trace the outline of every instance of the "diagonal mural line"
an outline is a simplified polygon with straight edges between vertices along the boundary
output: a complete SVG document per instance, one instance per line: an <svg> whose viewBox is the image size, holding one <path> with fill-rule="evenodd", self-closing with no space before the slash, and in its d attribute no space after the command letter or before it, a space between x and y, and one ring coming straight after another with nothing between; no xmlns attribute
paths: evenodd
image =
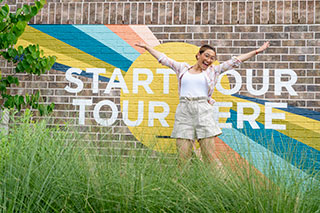
<svg viewBox="0 0 320 213"><path fill-rule="evenodd" d="M68 66L67 66L63 64L57 63L55 63L52 68L53 69L58 70L64 72L66 72L69 68L73 68ZM76 75L85 77L89 78L93 78L93 74L92 73L88 73L83 70L82 70L81 74L73 73L73 75ZM111 79L102 75L99 75L99 80L103 82L109 82L110 80ZM117 81L115 80L115 82L119 82Z"/></svg>
<svg viewBox="0 0 320 213"><path fill-rule="evenodd" d="M301 142L287 136L275 130L271 129L265 129L263 124L257 122L260 129L252 129L251 125L247 122L244 122L244 128L236 130L245 135L252 140L266 148L284 159L288 160L291 164L296 166L304 171L308 172L314 170L320 170L320 151L317 150ZM237 126L237 112L233 110L230 110L231 116L227 121L228 123L232 123L233 126Z"/></svg>
<svg viewBox="0 0 320 213"><path fill-rule="evenodd" d="M224 133L220 137L224 141L234 150L241 156L247 160L251 163L261 172L270 179L276 178L274 172L279 172L288 176L288 181L290 181L290 177L295 178L293 179L300 178L306 184L302 185L307 188L307 185L312 183L314 181L312 177L307 173L301 170L279 156L262 145L253 140L249 135L241 133L239 130L233 128L229 129L224 129ZM296 184L290 182L287 184Z"/></svg>
<svg viewBox="0 0 320 213"><path fill-rule="evenodd" d="M137 51L130 45L107 27L108 26L102 25L74 25L74 27L80 30L91 37L103 44L124 57L133 62L140 55L141 54Z"/></svg>
<svg viewBox="0 0 320 213"><path fill-rule="evenodd" d="M136 46L134 45L138 42L146 42L128 25L106 25L110 30L116 34L130 45L137 51L141 54L147 50L144 49ZM143 26L146 28L147 28L147 26Z"/></svg>
<svg viewBox="0 0 320 213"><path fill-rule="evenodd" d="M287 112L282 110L286 108L276 109L275 107L273 110L274 113L285 113L285 120L280 120L276 122L287 126L285 130L277 130L285 135L293 138L297 140L302 142L308 146L320 150L320 147L315 139L320 137L320 132L318 127L319 125L319 121L302 116ZM233 102L233 107L230 109L237 110L237 103L242 102L251 102L251 99L242 99L237 97L231 96L226 96L224 99L227 101ZM257 121L264 125L265 123L265 107L258 102L260 109L260 114L257 119ZM244 109L249 112L252 109Z"/></svg>
<svg viewBox="0 0 320 213"><path fill-rule="evenodd" d="M97 68L97 67L106 69L106 74L102 74L106 77L110 76L115 67L98 59L79 50L59 40L33 28L28 25L25 32L18 41L17 46L21 45L23 46L27 46L31 44L38 43L44 51L44 55L48 56L49 55L56 55L58 64L63 64L69 67L79 68L83 70L87 68Z"/></svg>
<svg viewBox="0 0 320 213"><path fill-rule="evenodd" d="M76 48L103 61L112 65L122 70L127 71L132 63L129 59L116 52L107 46L86 34L72 25L30 25L33 27L43 32Z"/></svg>
<svg viewBox="0 0 320 213"><path fill-rule="evenodd" d="M310 118L315 120L320 121L320 112L313 111L305 109L295 107L291 106L288 106L288 108L281 108L282 111L284 111L299 115ZM233 94L232 96L244 99L261 104L263 104L263 106L266 102L270 102L268 101L259 99L245 96L243 95Z"/></svg>

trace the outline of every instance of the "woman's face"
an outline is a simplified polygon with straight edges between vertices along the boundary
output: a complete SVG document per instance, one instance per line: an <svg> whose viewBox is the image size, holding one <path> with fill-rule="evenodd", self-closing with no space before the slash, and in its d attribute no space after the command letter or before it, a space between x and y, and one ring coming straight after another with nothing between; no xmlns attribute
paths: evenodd
<svg viewBox="0 0 320 213"><path fill-rule="evenodd" d="M213 50L209 49L205 50L202 54L198 53L198 55L197 53L198 63L202 70L206 70L216 59L216 54Z"/></svg>

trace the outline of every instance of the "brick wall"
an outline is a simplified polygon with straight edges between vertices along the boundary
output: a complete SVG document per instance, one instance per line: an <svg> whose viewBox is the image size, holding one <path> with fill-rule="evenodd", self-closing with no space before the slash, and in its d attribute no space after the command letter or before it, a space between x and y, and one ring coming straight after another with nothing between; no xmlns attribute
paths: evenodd
<svg viewBox="0 0 320 213"><path fill-rule="evenodd" d="M47 0L48 4L43 9L30 23L35 24L140 24L147 25L161 43L176 41L198 45L209 43L217 48L218 61L224 61L235 55L241 54L257 48L267 40L271 41L271 47L264 53L243 64L238 70L243 77L243 82L246 81L246 69L254 68L254 87L259 89L262 85L262 69L269 69L271 87L266 94L256 97L264 100L285 102L292 106L320 112L320 0L296 1L196 1L131 1L124 0L110 1L98 0L94 1L74 0ZM75 96L65 91L64 87L71 84L67 81L63 72L52 70L42 77L20 75L21 86L12 88L12 94L30 92L40 89L45 101L57 103L54 113L56 123L63 124L69 122L77 126L78 114L78 109L70 103L76 97L92 97L91 88L88 78L80 77L85 83L84 90ZM108 128L97 125L92 116L93 107L88 107L86 125L79 127L88 139L112 141L128 141L128 147L141 148L141 144L136 142L128 129L121 119L113 126ZM293 69L298 74L298 80L294 87L299 96L290 96L287 92L279 96L274 96L274 69ZM102 93L107 84L101 82L99 94L93 97L93 102L97 103L101 99L110 99L119 106L119 97L120 91L116 89L107 97ZM34 1L10 0L2 3L7 3L13 11L25 4ZM13 66L2 60L0 65L3 73L13 71ZM244 85L240 90L239 95L251 96ZM231 84L234 85L234 79L230 78ZM107 133L113 133L112 139Z"/></svg>

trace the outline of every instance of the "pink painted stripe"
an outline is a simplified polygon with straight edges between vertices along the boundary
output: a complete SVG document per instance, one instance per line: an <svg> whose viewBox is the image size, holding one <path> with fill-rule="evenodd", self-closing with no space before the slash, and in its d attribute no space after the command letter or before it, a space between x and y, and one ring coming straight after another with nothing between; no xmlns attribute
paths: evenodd
<svg viewBox="0 0 320 213"><path fill-rule="evenodd" d="M134 45L139 42L146 42L128 25L104 25L106 26L113 32L126 42L140 53L142 54L145 50Z"/></svg>
<svg viewBox="0 0 320 213"><path fill-rule="evenodd" d="M133 31L134 31L142 38L145 43L153 47L158 45L161 43L158 40L150 30L147 26L143 25L129 25Z"/></svg>

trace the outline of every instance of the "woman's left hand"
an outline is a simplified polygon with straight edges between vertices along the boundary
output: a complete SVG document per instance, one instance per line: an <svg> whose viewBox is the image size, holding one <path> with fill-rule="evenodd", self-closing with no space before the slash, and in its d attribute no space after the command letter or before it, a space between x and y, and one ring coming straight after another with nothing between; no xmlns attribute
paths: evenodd
<svg viewBox="0 0 320 213"><path fill-rule="evenodd" d="M262 52L267 49L270 45L270 44L269 40L268 42L266 42L258 49L257 50L258 53Z"/></svg>

